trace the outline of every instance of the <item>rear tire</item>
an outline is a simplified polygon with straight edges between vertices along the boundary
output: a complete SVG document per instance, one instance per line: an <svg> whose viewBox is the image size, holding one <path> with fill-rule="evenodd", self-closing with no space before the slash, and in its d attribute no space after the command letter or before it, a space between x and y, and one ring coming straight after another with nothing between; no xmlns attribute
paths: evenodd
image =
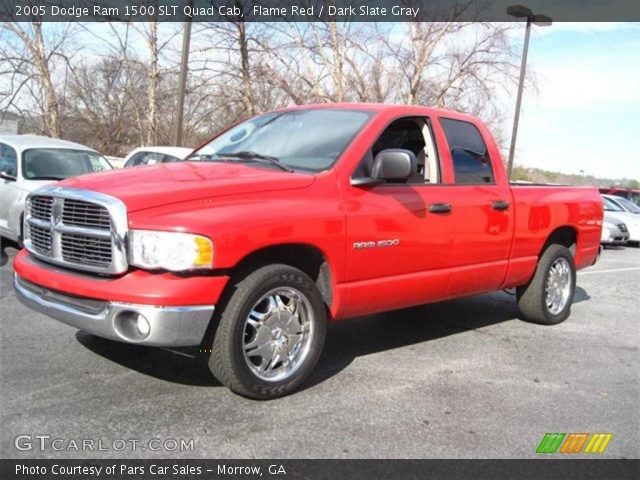
<svg viewBox="0 0 640 480"><path fill-rule="evenodd" d="M263 267L251 273L239 282L220 314L209 362L209 368L217 379L235 393L254 399L272 399L292 393L309 375L317 363L323 347L326 329L326 308L322 297L313 281L303 272L287 265L276 264Z"/></svg>
<svg viewBox="0 0 640 480"><path fill-rule="evenodd" d="M516 293L519 310L523 319L529 321L540 324L549 325L559 324L568 318L575 291L576 275L574 259L571 253L566 247L559 245L551 245L544 252L539 260L533 277L527 284L517 288Z"/></svg>

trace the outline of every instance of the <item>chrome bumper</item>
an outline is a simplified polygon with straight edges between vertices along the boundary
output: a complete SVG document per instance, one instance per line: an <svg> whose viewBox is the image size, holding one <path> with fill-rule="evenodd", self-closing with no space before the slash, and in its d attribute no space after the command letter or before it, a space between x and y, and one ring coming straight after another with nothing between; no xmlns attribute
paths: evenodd
<svg viewBox="0 0 640 480"><path fill-rule="evenodd" d="M59 292L49 290L27 281L14 274L14 287L20 302L26 306L69 325L94 335L123 342L153 346L192 346L200 344L213 314L215 305L202 306L164 307L149 305L138 305L104 301L72 296ZM147 321L143 329L139 328L140 316Z"/></svg>

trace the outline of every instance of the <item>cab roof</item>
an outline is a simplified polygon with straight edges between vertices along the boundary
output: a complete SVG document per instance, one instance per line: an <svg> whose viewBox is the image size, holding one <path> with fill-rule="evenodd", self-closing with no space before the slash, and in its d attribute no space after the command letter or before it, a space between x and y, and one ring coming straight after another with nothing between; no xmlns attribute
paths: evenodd
<svg viewBox="0 0 640 480"><path fill-rule="evenodd" d="M435 107L428 107L416 105L393 104L379 103L323 103L319 104L309 104L292 106L274 110L275 111L303 110L312 109L334 109L359 110L377 113L393 113L422 116L443 116L456 119L465 120L476 120L473 116L452 110L443 109Z"/></svg>

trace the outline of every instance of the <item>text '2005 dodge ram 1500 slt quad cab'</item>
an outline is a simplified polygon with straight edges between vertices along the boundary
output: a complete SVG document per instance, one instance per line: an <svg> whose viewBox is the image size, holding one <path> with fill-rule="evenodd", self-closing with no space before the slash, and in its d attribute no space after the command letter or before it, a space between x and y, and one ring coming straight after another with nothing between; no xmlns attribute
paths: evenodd
<svg viewBox="0 0 640 480"><path fill-rule="evenodd" d="M536 186L510 186L495 142L485 126L476 118L448 111L413 106L340 104L297 107L266 113L231 127L194 151L187 161L76 177L31 193L24 222L25 248L16 256L14 287L25 305L91 334L129 343L156 346L198 346L211 352L208 361L213 374L233 391L250 398L269 399L295 390L311 372L321 354L328 321L514 287L522 318L544 324L557 324L568 317L576 283L575 270L594 264L599 252L603 207L597 189Z"/></svg>

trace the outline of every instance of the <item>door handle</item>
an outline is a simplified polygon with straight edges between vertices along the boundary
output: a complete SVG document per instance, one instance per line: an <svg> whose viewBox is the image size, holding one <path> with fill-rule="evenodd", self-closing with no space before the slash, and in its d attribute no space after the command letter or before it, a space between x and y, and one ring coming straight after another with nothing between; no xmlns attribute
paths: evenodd
<svg viewBox="0 0 640 480"><path fill-rule="evenodd" d="M509 202L505 201L494 201L492 204L492 208L496 210L507 210L509 207Z"/></svg>
<svg viewBox="0 0 640 480"><path fill-rule="evenodd" d="M429 212L438 214L451 212L451 206L450 204L442 203L438 203L436 204L430 204L428 208Z"/></svg>

